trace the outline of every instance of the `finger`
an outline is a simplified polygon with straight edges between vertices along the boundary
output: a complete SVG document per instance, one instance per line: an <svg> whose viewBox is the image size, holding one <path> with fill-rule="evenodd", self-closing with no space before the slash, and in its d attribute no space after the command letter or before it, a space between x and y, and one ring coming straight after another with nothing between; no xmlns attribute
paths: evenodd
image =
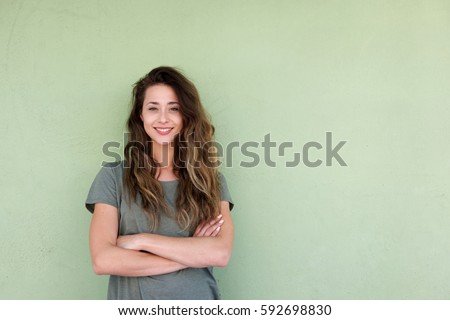
<svg viewBox="0 0 450 320"><path fill-rule="evenodd" d="M215 218L214 218L208 223L211 225L215 224L219 221L221 220L222 216L222 214L221 214Z"/></svg>
<svg viewBox="0 0 450 320"><path fill-rule="evenodd" d="M219 233L216 229L222 225L224 221L222 218L222 215L219 215L208 222L204 222L198 225L194 233L194 236L198 237L203 236L212 236L213 232Z"/></svg>
<svg viewBox="0 0 450 320"><path fill-rule="evenodd" d="M203 236L205 232L207 224L203 223L202 223L198 225L194 234L194 236Z"/></svg>
<svg viewBox="0 0 450 320"><path fill-rule="evenodd" d="M219 217L214 218L208 222L209 223L204 222L198 225L194 234L197 236L204 236L204 235L208 230L208 229L212 227L214 230L218 225L217 226L217 222L218 224L222 217L222 215L217 216Z"/></svg>
<svg viewBox="0 0 450 320"><path fill-rule="evenodd" d="M219 228L218 226L210 236L214 237L218 235L221 229L220 225Z"/></svg>
<svg viewBox="0 0 450 320"><path fill-rule="evenodd" d="M208 227L204 234L206 236L213 236L214 233L218 233L218 228L220 229L222 225L224 222L224 220L219 220L214 224Z"/></svg>

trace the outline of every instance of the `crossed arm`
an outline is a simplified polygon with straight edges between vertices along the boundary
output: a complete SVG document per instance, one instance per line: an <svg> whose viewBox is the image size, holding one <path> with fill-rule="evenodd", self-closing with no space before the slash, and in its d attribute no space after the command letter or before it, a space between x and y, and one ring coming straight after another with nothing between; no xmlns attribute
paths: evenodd
<svg viewBox="0 0 450 320"><path fill-rule="evenodd" d="M98 274L110 274L124 276L148 276L169 273L189 267L225 266L229 261L233 244L233 224L230 213L228 201L221 201L220 215L216 220L202 224L196 229L193 237L181 238L163 236L145 233L118 237L118 209L107 204L96 203L90 230L90 250L94 271Z"/></svg>

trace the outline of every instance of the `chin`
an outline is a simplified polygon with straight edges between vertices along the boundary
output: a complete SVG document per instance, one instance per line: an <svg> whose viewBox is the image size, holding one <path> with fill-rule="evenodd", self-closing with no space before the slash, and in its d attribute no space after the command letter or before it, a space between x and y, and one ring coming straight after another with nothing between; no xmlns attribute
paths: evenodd
<svg viewBox="0 0 450 320"><path fill-rule="evenodd" d="M164 146L168 146L173 143L174 140L172 139L170 140L154 140L153 139L154 143Z"/></svg>

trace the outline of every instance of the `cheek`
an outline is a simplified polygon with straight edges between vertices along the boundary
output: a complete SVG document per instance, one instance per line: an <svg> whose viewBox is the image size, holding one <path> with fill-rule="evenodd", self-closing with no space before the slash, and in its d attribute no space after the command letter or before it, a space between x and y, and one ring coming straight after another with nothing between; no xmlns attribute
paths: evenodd
<svg viewBox="0 0 450 320"><path fill-rule="evenodd" d="M181 117L180 118L177 123L178 125L178 131L181 131L183 127L183 121Z"/></svg>
<svg viewBox="0 0 450 320"><path fill-rule="evenodd" d="M148 116L145 116L141 115L142 125L142 126L144 130L147 134L150 134L152 127L153 129L153 124L151 120Z"/></svg>
<svg viewBox="0 0 450 320"><path fill-rule="evenodd" d="M140 117L145 127L145 125L150 125L155 122L155 117L150 114L141 114Z"/></svg>

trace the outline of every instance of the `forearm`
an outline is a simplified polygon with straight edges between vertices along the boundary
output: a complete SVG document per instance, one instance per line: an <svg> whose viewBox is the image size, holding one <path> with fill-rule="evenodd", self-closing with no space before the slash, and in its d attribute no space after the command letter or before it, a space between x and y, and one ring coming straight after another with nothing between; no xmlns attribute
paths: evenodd
<svg viewBox="0 0 450 320"><path fill-rule="evenodd" d="M189 267L198 268L213 266L217 266L222 267L227 265L230 258L233 245L234 233L233 222L230 215L228 202L223 201L221 204L221 213L216 220L198 226L193 237L172 237L146 233L132 235L120 236L115 243L121 248L145 251Z"/></svg>
<svg viewBox="0 0 450 320"><path fill-rule="evenodd" d="M225 241L220 237L190 237L186 238L170 237L153 234L140 234L139 245L140 249L179 263L187 266L196 268L214 266L222 267L227 265L231 255L232 244Z"/></svg>
<svg viewBox="0 0 450 320"><path fill-rule="evenodd" d="M130 250L120 248L111 244L106 246L91 256L95 273L100 274L105 274L123 276L151 276L169 273L186 268L187 266L175 261L168 259L149 253Z"/></svg>

